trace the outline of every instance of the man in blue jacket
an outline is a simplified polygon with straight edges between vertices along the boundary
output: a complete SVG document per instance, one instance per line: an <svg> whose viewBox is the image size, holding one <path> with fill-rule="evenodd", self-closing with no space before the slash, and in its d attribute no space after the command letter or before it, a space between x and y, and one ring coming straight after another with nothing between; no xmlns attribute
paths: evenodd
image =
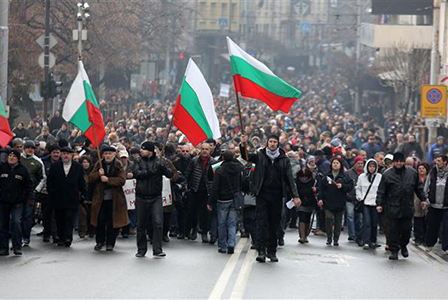
<svg viewBox="0 0 448 300"><path fill-rule="evenodd" d="M448 150L448 146L444 143L444 138L443 136L439 136L438 138L437 136L437 142L431 146L430 150L428 154L428 162L431 163L432 163L436 156L442 155Z"/></svg>

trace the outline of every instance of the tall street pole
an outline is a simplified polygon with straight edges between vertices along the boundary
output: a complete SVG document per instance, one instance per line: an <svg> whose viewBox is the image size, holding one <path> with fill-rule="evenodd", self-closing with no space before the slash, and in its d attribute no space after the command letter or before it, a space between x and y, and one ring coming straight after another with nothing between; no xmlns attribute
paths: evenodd
<svg viewBox="0 0 448 300"><path fill-rule="evenodd" d="M3 102L5 108L8 106L6 105L7 99L8 74L8 36L9 32L8 25L8 20L9 0L0 0L0 95ZM9 111L7 108L7 114Z"/></svg>
<svg viewBox="0 0 448 300"><path fill-rule="evenodd" d="M436 85L438 84L440 68L439 46L440 24L440 0L434 0L433 21L433 36L431 56L430 77L430 85ZM436 142L437 131L437 127L432 124L428 128L428 152L430 146Z"/></svg>
<svg viewBox="0 0 448 300"><path fill-rule="evenodd" d="M361 1L357 0L357 24L356 51L356 78L355 80L357 81L356 86L355 101L354 110L357 115L361 112L361 92L359 84L360 68L361 46L361 18L362 12Z"/></svg>
<svg viewBox="0 0 448 300"><path fill-rule="evenodd" d="M45 26L44 49L44 79L46 91L44 93L43 106L43 120L45 124L48 122L47 117L48 105L50 90L50 81L49 64L50 46L49 48L50 32L50 0L45 0Z"/></svg>

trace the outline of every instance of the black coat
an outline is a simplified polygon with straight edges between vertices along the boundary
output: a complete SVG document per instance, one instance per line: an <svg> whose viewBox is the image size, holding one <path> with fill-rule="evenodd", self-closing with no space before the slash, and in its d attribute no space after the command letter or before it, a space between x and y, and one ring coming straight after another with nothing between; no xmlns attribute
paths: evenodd
<svg viewBox="0 0 448 300"><path fill-rule="evenodd" d="M428 195L429 201L431 204L435 204L436 202L437 179L438 175L438 169L435 165L431 170L429 174L429 186ZM444 192L444 196L443 207L448 207L448 191L446 183L445 185Z"/></svg>
<svg viewBox="0 0 448 300"><path fill-rule="evenodd" d="M84 172L81 164L73 161L67 177L65 174L62 160L61 160L51 165L47 179L47 188L50 198L55 209L76 209L87 197L87 188L84 176Z"/></svg>
<svg viewBox="0 0 448 300"><path fill-rule="evenodd" d="M345 209L348 196L347 195L354 187L353 181L349 177L345 175L343 171L341 170L335 179L331 171L327 175L322 178L321 184L320 199L322 199L324 203L324 208L333 211L341 211ZM343 186L339 189L335 183L339 183Z"/></svg>
<svg viewBox="0 0 448 300"><path fill-rule="evenodd" d="M300 181L296 176L296 183L299 195L300 198L302 202L301 206L306 207L312 207L316 206L317 203L314 191L313 191L312 187L316 186L317 182L316 179L310 179L309 181L305 182Z"/></svg>
<svg viewBox="0 0 448 300"><path fill-rule="evenodd" d="M28 199L33 198L32 188L33 188L31 179L27 170L23 165L19 164L12 168L8 163L2 163L0 166L0 203L13 204L25 203Z"/></svg>
<svg viewBox="0 0 448 300"><path fill-rule="evenodd" d="M249 161L255 164L255 169L251 183L251 192L256 196L258 196L262 190L263 182L267 172L272 172L272 164L270 159L267 155L265 149L262 149L254 153L249 154ZM274 163L278 166L281 176L281 180L282 184L281 188L282 196L289 198L291 196L295 198L299 196L292 171L290 160L282 149L280 149L280 156L275 159ZM243 153L244 149L241 149L242 153Z"/></svg>
<svg viewBox="0 0 448 300"><path fill-rule="evenodd" d="M243 168L242 164L236 161L234 162L223 162L220 167L215 173L213 180L213 183L210 196L210 203L215 203L219 200L230 200L234 198L235 192L241 191L242 174Z"/></svg>
<svg viewBox="0 0 448 300"><path fill-rule="evenodd" d="M414 192L421 201L425 201L426 197L423 190L423 184L419 179L417 171L412 168L404 167L401 169L391 168L383 173L378 190L376 202L378 206L384 207L390 218L412 218L414 214Z"/></svg>
<svg viewBox="0 0 448 300"><path fill-rule="evenodd" d="M162 177L164 174L167 178L171 178L174 176L174 172L169 167L165 159L160 160L157 156L153 156L149 158L141 158L134 163L134 167L133 172L134 177L137 181L136 186L136 196L141 198L148 199L152 199L162 195L162 191L163 185Z"/></svg>

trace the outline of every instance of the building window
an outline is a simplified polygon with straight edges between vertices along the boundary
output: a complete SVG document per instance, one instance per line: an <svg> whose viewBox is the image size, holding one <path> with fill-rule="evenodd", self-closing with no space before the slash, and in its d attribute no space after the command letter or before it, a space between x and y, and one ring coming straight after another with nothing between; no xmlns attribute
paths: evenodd
<svg viewBox="0 0 448 300"><path fill-rule="evenodd" d="M211 3L210 14L210 15L213 19L215 17L216 13L217 4L215 3Z"/></svg>
<svg viewBox="0 0 448 300"><path fill-rule="evenodd" d="M228 8L227 3L222 3L221 10L221 17L225 18L228 14Z"/></svg>
<svg viewBox="0 0 448 300"><path fill-rule="evenodd" d="M237 7L237 3L232 3L231 6L230 14L230 18L233 19L235 18L235 15Z"/></svg>

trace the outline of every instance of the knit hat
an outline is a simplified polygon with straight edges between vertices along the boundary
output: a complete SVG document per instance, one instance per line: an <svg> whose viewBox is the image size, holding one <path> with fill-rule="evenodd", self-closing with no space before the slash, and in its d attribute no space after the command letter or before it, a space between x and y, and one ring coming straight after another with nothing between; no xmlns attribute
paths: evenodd
<svg viewBox="0 0 448 300"><path fill-rule="evenodd" d="M131 155L134 154L139 154L140 152L139 148L134 147L130 149L130 153Z"/></svg>
<svg viewBox="0 0 448 300"><path fill-rule="evenodd" d="M29 148L36 148L36 146L34 142L35 141L29 140L25 141L25 142L23 146L24 149Z"/></svg>
<svg viewBox="0 0 448 300"><path fill-rule="evenodd" d="M333 147L337 148L337 147L341 146L341 142L339 138L333 138L335 139L331 140L331 143L330 143Z"/></svg>
<svg viewBox="0 0 448 300"><path fill-rule="evenodd" d="M155 148L155 146L153 142L149 141L146 141L142 143L141 148L143 150L147 150L153 152L154 152Z"/></svg>
<svg viewBox="0 0 448 300"><path fill-rule="evenodd" d="M311 161L315 161L315 159L316 161L315 156L310 155L307 159L307 161L306 159L307 164L311 162Z"/></svg>
<svg viewBox="0 0 448 300"><path fill-rule="evenodd" d="M15 149L11 149L8 153L8 155L11 154L15 155L18 159L19 160L20 160L21 154L19 153L21 152Z"/></svg>
<svg viewBox="0 0 448 300"><path fill-rule="evenodd" d="M393 161L396 162L396 161L400 161L404 162L405 160L405 158L404 153L400 152L395 152L393 157Z"/></svg>
<svg viewBox="0 0 448 300"><path fill-rule="evenodd" d="M356 156L354 160L354 164L355 164L360 161L364 162L364 158L363 157L358 155L359 156Z"/></svg>

